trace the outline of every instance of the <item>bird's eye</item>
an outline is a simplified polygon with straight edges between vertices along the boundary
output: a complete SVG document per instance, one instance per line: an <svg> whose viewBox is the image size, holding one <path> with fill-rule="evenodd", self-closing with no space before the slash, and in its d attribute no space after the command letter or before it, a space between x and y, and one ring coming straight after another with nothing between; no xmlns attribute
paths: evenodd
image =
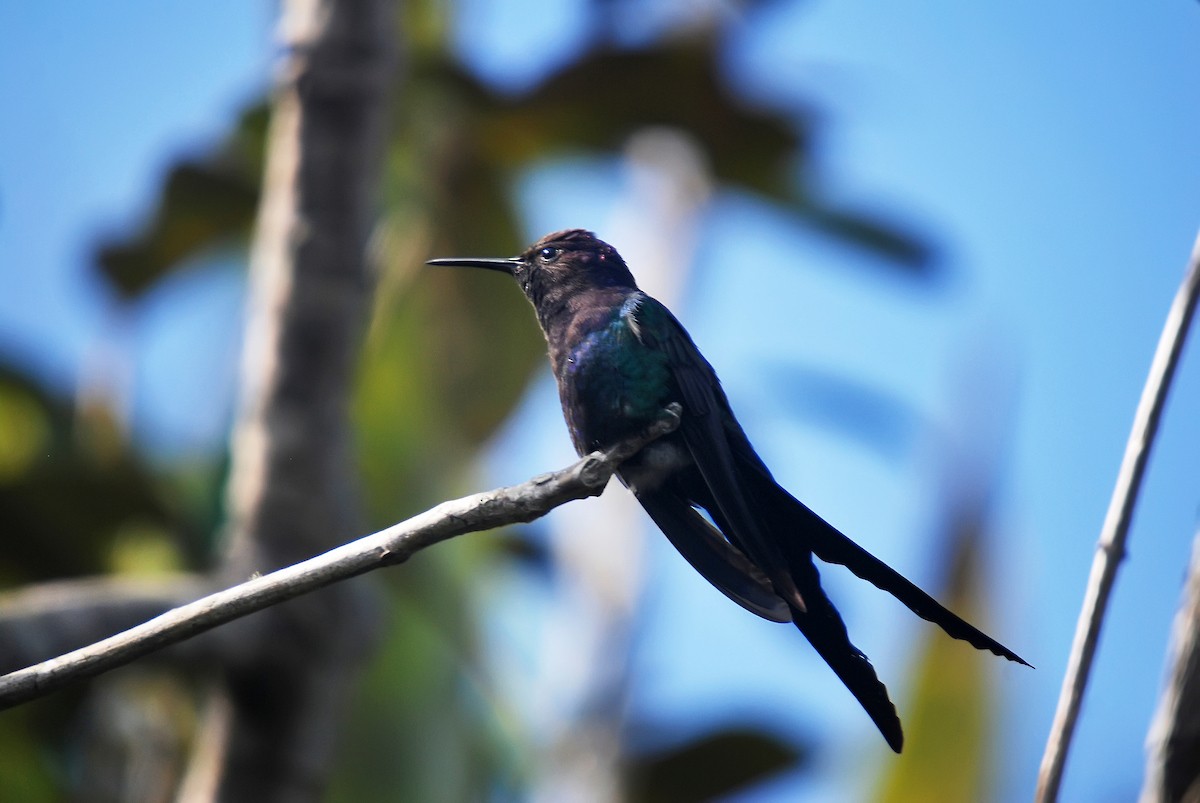
<svg viewBox="0 0 1200 803"><path fill-rule="evenodd" d="M553 247L544 247L539 250L538 255L540 260L547 263L552 262L560 255L561 249Z"/></svg>

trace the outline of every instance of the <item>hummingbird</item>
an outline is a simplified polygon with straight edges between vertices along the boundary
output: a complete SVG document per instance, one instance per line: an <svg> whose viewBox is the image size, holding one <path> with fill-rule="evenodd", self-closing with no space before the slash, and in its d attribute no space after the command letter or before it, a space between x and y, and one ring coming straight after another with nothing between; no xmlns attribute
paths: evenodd
<svg viewBox="0 0 1200 803"><path fill-rule="evenodd" d="M672 401L682 406L678 429L647 445L620 465L616 474L683 558L718 590L750 612L771 621L794 624L867 712L892 750L899 753L904 743L901 723L887 691L865 654L851 643L844 621L822 588L815 559L842 566L895 597L917 615L940 626L948 635L1026 666L1021 657L941 605L927 593L836 529L777 483L738 422L716 374L679 321L663 304L641 291L619 252L587 230L571 229L548 234L513 258L447 258L428 260L430 265L490 269L513 277L534 308L545 339L570 437L579 456L605 449L646 429Z"/></svg>

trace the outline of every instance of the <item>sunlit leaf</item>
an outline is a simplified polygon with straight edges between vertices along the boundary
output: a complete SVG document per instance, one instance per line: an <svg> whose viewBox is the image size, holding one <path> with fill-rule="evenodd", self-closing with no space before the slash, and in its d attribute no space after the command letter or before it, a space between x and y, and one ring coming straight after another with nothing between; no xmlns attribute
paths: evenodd
<svg viewBox="0 0 1200 803"><path fill-rule="evenodd" d="M0 483L10 482L27 472L39 455L45 454L50 444L51 428L48 412L35 396L14 382L0 380Z"/></svg>
<svg viewBox="0 0 1200 803"><path fill-rule="evenodd" d="M904 754L888 764L878 797L881 803L954 803L987 800L996 731L991 673L998 658L947 637L935 628L923 628L923 644L917 651L911 686L900 702L905 730ZM949 609L987 630L981 590L984 584L978 517L966 515L956 523L957 531L951 536L947 560L948 576L945 589L937 596Z"/></svg>

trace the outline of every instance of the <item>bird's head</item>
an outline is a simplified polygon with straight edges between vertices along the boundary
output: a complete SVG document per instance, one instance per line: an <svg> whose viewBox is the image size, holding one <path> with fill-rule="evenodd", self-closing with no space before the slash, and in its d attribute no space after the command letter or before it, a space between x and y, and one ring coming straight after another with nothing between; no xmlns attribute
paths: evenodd
<svg viewBox="0 0 1200 803"><path fill-rule="evenodd" d="M637 290L636 283L619 253L610 245L600 240L593 233L580 229L570 229L546 235L517 256L505 259L485 258L446 258L429 260L429 265L485 268L509 274L515 278L527 296L540 311L547 305L558 305L581 293L600 289Z"/></svg>

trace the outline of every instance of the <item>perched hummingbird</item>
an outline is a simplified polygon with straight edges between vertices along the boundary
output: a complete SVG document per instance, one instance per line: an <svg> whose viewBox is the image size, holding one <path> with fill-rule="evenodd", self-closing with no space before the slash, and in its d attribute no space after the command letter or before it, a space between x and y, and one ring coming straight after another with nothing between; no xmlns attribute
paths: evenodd
<svg viewBox="0 0 1200 803"><path fill-rule="evenodd" d="M607 447L648 427L672 401L683 406L678 430L652 442L622 464L616 474L684 558L715 587L749 611L774 622L793 622L866 710L894 752L902 750L902 726L887 692L866 656L850 642L844 622L822 589L813 556L846 568L896 597L917 615L940 626L949 635L1024 665L1024 659L948 610L900 574L848 538L777 484L736 420L716 374L670 310L640 290L619 252L587 231L574 229L548 234L516 257L505 259L454 258L429 260L430 265L486 268L512 275L533 305L547 342L565 418L575 449L581 456Z"/></svg>

